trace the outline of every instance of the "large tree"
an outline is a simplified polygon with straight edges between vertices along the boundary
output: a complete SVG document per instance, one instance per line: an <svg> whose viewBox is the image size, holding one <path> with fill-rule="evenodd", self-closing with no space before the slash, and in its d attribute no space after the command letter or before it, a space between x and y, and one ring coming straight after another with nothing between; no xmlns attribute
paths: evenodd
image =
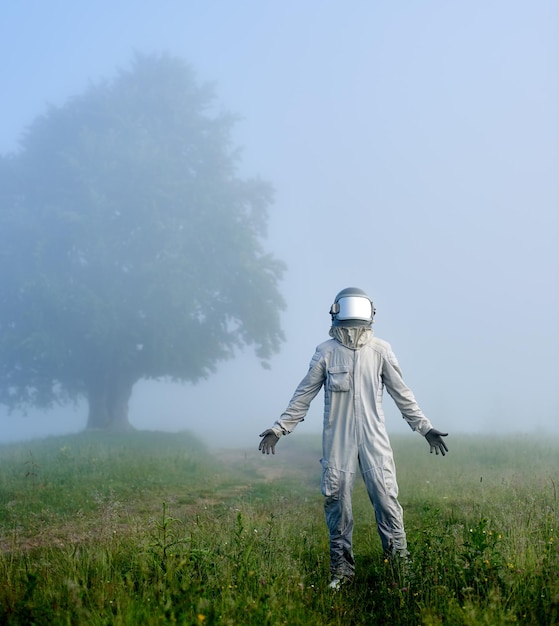
<svg viewBox="0 0 559 626"><path fill-rule="evenodd" d="M128 403L134 384L143 378L195 381L212 373L219 362L231 358L242 346L252 346L265 366L282 341L279 315L285 304L277 288L284 265L262 249L273 189L259 178L241 179L238 174L239 154L230 137L237 118L217 109L213 86L199 83L192 69L180 59L165 56L136 56L131 65L112 80L98 84L59 107L51 107L28 127L22 138L20 151L0 157L0 402L11 408L46 407L85 397L89 405L88 428L129 428Z"/></svg>

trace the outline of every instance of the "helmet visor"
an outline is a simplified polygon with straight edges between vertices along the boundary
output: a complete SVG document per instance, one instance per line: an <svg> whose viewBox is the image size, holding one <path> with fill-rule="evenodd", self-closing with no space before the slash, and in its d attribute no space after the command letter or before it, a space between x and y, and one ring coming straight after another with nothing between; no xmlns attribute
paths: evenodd
<svg viewBox="0 0 559 626"><path fill-rule="evenodd" d="M354 319L366 321L371 321L373 314L372 305L369 299L367 298L355 296L350 296L348 297L344 297L339 300L339 311L335 317L339 320L350 320Z"/></svg>

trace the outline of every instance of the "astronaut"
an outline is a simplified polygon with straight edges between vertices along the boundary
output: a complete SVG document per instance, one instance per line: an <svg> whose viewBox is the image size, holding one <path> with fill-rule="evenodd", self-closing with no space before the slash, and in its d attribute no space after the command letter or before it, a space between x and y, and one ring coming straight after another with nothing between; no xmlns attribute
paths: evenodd
<svg viewBox="0 0 559 626"><path fill-rule="evenodd" d="M272 427L261 433L260 451L264 454L275 454L275 447L280 437L288 434L305 418L311 402L324 385L323 449L321 490L325 497L324 508L330 539L330 554L331 588L336 589L353 579L355 567L352 543L353 526L352 493L358 467L363 478L374 512L383 549L388 557L407 559L408 555L402 508L398 500L398 488L392 448L386 430L382 404L383 390L387 390L410 427L426 438L431 450L444 456L448 450L443 438L448 434L436 430L422 412L412 392L405 383L397 360L389 343L373 336L372 326L375 309L369 296L361 289L347 288L338 293L330 310L332 325L329 333L332 338L317 346L306 375L296 389L285 411Z"/></svg>

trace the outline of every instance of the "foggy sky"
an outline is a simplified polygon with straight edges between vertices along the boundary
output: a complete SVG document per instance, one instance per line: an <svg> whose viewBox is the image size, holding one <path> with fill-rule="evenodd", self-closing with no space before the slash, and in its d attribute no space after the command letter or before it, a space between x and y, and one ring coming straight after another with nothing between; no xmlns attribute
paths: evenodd
<svg viewBox="0 0 559 626"><path fill-rule="evenodd" d="M131 423L141 428L174 430L191 429L217 445L258 445L258 434L278 418L305 372L317 344L328 338L330 304L338 291L351 285L367 290L376 305L375 334L391 343L409 385L435 427L451 432L559 432L558 230L559 222L559 3L550 1L435 1L382 3L360 0L344 3L327 0L267 3L253 0L76 3L69 0L47 3L37 1L4 5L0 11L1 86L0 153L15 151L23 129L50 104L59 105L94 83L128 67L134 53L170 52L190 62L201 81L214 81L221 106L242 116L233 137L244 148L240 176L260 175L277 189L265 247L289 266L281 290L289 307L281 319L287 340L267 372L250 351L220 367L217 375L197 385L142 384L135 389L130 408ZM85 408L0 420L0 441L77 430L85 427ZM299 432L317 432L321 429L322 395L318 396ZM409 430L388 396L385 401L389 433Z"/></svg>

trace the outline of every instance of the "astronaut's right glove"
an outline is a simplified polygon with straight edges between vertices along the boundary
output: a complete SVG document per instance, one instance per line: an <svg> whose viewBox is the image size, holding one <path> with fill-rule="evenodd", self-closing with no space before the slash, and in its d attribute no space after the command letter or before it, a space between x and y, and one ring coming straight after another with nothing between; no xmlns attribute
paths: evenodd
<svg viewBox="0 0 559 626"><path fill-rule="evenodd" d="M448 453L448 448L442 438L442 437L446 437L449 433L443 433L433 428L427 432L425 436L430 446L430 454L434 449L437 456L440 452L444 457L447 451Z"/></svg>
<svg viewBox="0 0 559 626"><path fill-rule="evenodd" d="M270 454L270 450L275 455L275 447L279 439L272 429L268 429L259 435L263 438L260 443L258 449L264 454Z"/></svg>

